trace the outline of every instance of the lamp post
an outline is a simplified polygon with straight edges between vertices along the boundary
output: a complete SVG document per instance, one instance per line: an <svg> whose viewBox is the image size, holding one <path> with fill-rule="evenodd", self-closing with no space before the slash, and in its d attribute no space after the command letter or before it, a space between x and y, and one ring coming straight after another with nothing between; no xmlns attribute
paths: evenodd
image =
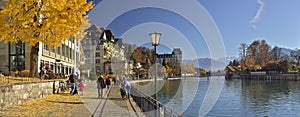
<svg viewBox="0 0 300 117"><path fill-rule="evenodd" d="M157 57L156 54L156 46L160 45L159 44L161 33L159 33L153 32L155 33L150 33L149 35L151 39L152 44L154 47L154 51L155 55L154 57L155 71L155 79L154 84L155 92L154 90L155 94L155 99L157 100L157 72L156 57ZM155 116L157 116L157 110L155 110ZM156 107L157 105L157 101L156 102ZM158 108L157 108L158 110L160 109Z"/></svg>

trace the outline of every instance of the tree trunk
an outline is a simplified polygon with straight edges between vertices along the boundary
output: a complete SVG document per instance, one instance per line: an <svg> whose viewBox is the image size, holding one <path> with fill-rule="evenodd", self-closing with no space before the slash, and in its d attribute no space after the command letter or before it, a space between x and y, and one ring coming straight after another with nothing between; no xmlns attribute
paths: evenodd
<svg viewBox="0 0 300 117"><path fill-rule="evenodd" d="M35 44L36 45L31 47L30 60L30 77L35 78L33 77L38 77L38 56L39 48L39 44L38 42Z"/></svg>

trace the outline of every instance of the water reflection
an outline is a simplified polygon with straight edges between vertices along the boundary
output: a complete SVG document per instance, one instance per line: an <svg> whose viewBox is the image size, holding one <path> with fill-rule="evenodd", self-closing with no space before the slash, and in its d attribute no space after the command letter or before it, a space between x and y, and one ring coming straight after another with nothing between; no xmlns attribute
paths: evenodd
<svg viewBox="0 0 300 117"><path fill-rule="evenodd" d="M298 116L300 111L300 82L294 81L273 81L243 80L235 79L233 80L226 80L221 94L217 102L212 109L206 116L271 116ZM184 116L198 116L198 113L209 85L209 81L204 78L192 78L185 80L169 80L163 83L161 90L158 93L158 97L160 101L167 105L184 114ZM150 90L152 89L146 88L144 90Z"/></svg>

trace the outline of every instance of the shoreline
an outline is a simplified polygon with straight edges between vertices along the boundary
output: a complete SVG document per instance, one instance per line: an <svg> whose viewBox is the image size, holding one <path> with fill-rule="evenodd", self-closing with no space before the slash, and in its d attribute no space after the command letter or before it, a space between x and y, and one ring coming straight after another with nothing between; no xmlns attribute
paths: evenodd
<svg viewBox="0 0 300 117"><path fill-rule="evenodd" d="M235 74L229 78L225 78L228 79L239 79L254 80L285 80L296 81L300 81L300 74L284 74L268 75L255 75L245 74L239 75Z"/></svg>

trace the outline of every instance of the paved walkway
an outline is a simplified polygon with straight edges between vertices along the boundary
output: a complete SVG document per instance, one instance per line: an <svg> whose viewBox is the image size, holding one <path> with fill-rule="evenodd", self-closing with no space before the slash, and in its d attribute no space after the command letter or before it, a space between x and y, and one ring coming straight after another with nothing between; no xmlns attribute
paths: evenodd
<svg viewBox="0 0 300 117"><path fill-rule="evenodd" d="M98 97L96 85L96 81L88 82L85 88L84 96L72 95L67 92L51 95L47 96L43 98L35 99L20 104L7 107L0 109L0 117L23 116L45 116L80 117L121 117L143 117L145 116L138 107L132 99L128 100L122 100L120 94L118 85L112 85L110 89L104 89L105 94L103 98L99 99L96 97Z"/></svg>
<svg viewBox="0 0 300 117"><path fill-rule="evenodd" d="M93 81L88 83L85 87L84 94L81 98L83 102L87 109L91 112L92 116L97 117L124 117L128 117L145 116L140 110L139 108L132 99L132 98L128 100L123 100L122 101L118 85L112 84L110 88L111 89L104 89L104 93L103 98L99 99L96 97L98 96L97 92L96 81Z"/></svg>

